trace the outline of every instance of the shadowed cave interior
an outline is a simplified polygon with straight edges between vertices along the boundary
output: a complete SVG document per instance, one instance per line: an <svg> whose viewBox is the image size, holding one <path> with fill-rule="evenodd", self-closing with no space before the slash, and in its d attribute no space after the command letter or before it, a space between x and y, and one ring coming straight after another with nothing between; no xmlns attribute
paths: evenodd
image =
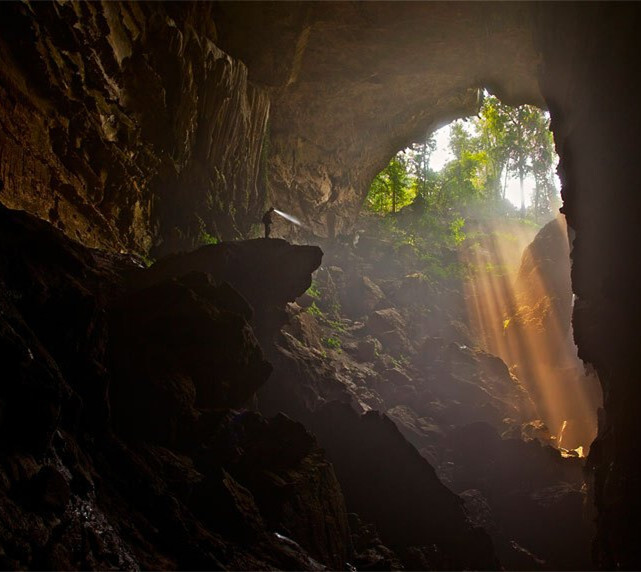
<svg viewBox="0 0 641 572"><path fill-rule="evenodd" d="M637 569L641 563L636 533L639 512L637 343L639 327L639 212L636 141L641 117L636 95L641 7L634 3L336 2L12 2L0 4L0 563L6 569L560 570ZM394 154L453 120L479 114L484 87L510 106L533 105L549 111L561 185L562 211L529 227L517 213L490 216L470 208L462 235L439 242L424 230L415 202L387 216L366 211L369 187ZM272 204L290 219L276 216L271 239L262 238L261 216ZM450 269L476 268L470 276Z"/></svg>

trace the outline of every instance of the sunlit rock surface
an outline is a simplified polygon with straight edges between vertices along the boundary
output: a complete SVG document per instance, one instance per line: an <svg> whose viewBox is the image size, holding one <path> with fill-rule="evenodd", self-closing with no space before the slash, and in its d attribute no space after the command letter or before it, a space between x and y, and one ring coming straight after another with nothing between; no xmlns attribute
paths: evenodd
<svg viewBox="0 0 641 572"><path fill-rule="evenodd" d="M515 285L513 302L507 312L507 320L504 330L506 345L501 353L510 364L517 364L518 374L539 403L540 414L557 437L558 445L569 450L581 446L587 451L596 434L597 424L597 410L602 404L599 382L595 374L586 372L586 365L577 357L577 350L572 337L571 318L573 299L570 280L570 246L565 221L560 214L556 219L544 226L524 252Z"/></svg>
<svg viewBox="0 0 641 572"><path fill-rule="evenodd" d="M265 190L258 184L261 151L269 112L269 101L264 91L247 82L247 67L215 46L216 31L211 4L77 3L14 3L2 5L0 60L0 176L5 184L0 199L7 206L23 209L51 222L68 235L90 246L129 251L162 253L194 247L204 233L235 239L259 220Z"/></svg>
<svg viewBox="0 0 641 572"><path fill-rule="evenodd" d="M311 427L335 466L349 508L375 525L382 541L394 550L407 567L481 567L483 551L471 528L461 522L457 502L441 484L462 495L469 518L491 536L501 565L514 569L590 568L591 516L584 510L589 501L584 487L583 458L565 459L553 445L559 444L538 416L535 398L500 358L482 349L483 341L471 328L463 285L468 280L453 276L437 279L418 272L421 262L415 257L401 255L404 248L380 230L376 238L365 231L356 246L326 246L325 264L316 272L312 289L289 307L290 322L266 351L275 371L259 392L259 407L269 415L282 410ZM345 278L351 274L363 277L356 284L370 283L379 293L377 310L355 302L348 294L353 282ZM438 534L433 519L422 520L424 513L439 513L438 523L456 528L461 544L455 547ZM389 489L400 490L391 503L377 488L383 481ZM424 552L425 538L439 547L434 553ZM438 503L440 510L425 510L423 503ZM475 556L467 562L459 559L460 552ZM502 314L493 316L502 330ZM422 488L410 486L414 479L423 483ZM564 268L550 268L562 275ZM405 346L394 343L403 338Z"/></svg>

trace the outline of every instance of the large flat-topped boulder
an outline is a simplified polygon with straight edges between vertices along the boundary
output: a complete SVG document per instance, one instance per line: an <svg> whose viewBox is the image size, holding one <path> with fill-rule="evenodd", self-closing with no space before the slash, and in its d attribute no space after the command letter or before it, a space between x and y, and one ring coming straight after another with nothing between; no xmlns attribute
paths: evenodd
<svg viewBox="0 0 641 572"><path fill-rule="evenodd" d="M195 271L204 272L212 276L215 280L228 282L246 298L257 312L262 307L274 305L284 306L288 302L292 302L306 291L311 284L311 275L320 265L323 253L319 247L304 245L293 245L282 239L255 239L246 241L228 242L202 247L192 252L174 255L161 260L155 264L145 273L143 282L154 282L160 279L179 276Z"/></svg>

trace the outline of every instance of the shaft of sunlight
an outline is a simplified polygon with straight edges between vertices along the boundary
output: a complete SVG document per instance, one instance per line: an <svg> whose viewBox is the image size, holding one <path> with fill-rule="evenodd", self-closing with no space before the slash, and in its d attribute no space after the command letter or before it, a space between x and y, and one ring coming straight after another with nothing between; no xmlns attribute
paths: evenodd
<svg viewBox="0 0 641 572"><path fill-rule="evenodd" d="M581 454L587 450L596 433L596 410L600 402L594 379L587 379L573 345L568 316L562 314L556 293L549 286L537 268L527 278L527 292L523 291L523 285L516 285L522 250L533 240L535 230L515 222L502 221L495 223L481 223L475 230L475 242L461 252L462 262L472 269L471 277L465 284L465 297L471 326L485 346L485 350L501 357L530 394L539 416L546 424L558 447ZM556 224L564 224L560 218Z"/></svg>

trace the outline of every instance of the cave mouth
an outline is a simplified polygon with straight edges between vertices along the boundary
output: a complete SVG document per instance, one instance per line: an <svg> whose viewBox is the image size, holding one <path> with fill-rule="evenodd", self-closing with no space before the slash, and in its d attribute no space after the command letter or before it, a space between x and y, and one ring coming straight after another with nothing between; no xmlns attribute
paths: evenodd
<svg viewBox="0 0 641 572"><path fill-rule="evenodd" d="M445 128L447 143L436 144L430 132L422 141L399 151L373 180L351 236L324 243L325 257L310 289L299 303L304 309L295 319L289 333L318 351L319 360L335 371L363 411L383 411L436 471L441 481L463 498L469 517L491 533L501 563L513 569L537 569L543 561L556 569L590 568L590 543L595 530L583 507L588 506L583 467L597 428L596 412L602 399L598 378L578 358L571 327L573 299L570 275L570 234L563 216L556 214L560 201L554 171L557 163L547 114L532 106L509 107L488 96L478 117L454 122ZM529 134L524 123L513 125L511 134L496 129L501 116L532 122ZM447 145L451 152L438 171L430 167L430 160ZM508 183L513 172L517 183L517 205L508 198ZM522 199L529 174L532 183L530 200ZM531 141L514 140L517 132L526 133ZM510 142L497 152L496 141ZM521 156L508 146L521 146Z"/></svg>
<svg viewBox="0 0 641 572"><path fill-rule="evenodd" d="M603 405L601 391L595 372L589 372L578 358L571 327L573 298L570 277L570 236L564 217L559 214L560 182L556 173L558 162L548 112L531 105L508 106L484 88L479 91L479 107L477 115L457 119L398 151L374 178L364 201L359 224L374 216L386 221L379 229L399 245L409 247L426 263L423 269L428 276L456 276L464 293L466 321L474 345L502 359L528 392L539 418L529 422L545 428L550 443L567 455L587 456L597 430L596 410ZM455 250L457 261L451 265L443 264L443 248Z"/></svg>
<svg viewBox="0 0 641 572"><path fill-rule="evenodd" d="M607 400L590 462L600 522L594 554L604 568L633 566L639 559L633 523L638 516L636 383L638 266L630 263L638 233L634 132L639 9L628 5L437 3L324 3L291 5L231 3L201 4L184 11L171 4L10 4L3 6L0 102L3 109L1 202L43 218L83 245L119 252L169 254L219 239L247 237L271 198L326 237L350 229L369 180L390 146L405 138L415 124L469 111L475 100L469 86L493 77L515 101L545 100L550 106L563 162L564 212L578 237L573 245L572 283L579 300L573 311L567 272L553 272L569 260L556 245L568 242L565 228L551 223L527 248L513 282L501 275L510 232L481 224L481 211L434 223L435 233L403 239L414 223L409 206L384 220L362 217L363 230L343 245L329 245L325 264L300 302L287 307L291 322L270 355L287 406L323 437L310 406L333 399L354 402L377 438L354 443L342 467L370 441L379 446L394 432L373 412L383 410L424 459L429 461L487 531L497 522L514 537L496 536L497 551L507 568L587 568L585 542L574 543L578 511L585 502L579 446L585 441L570 415L554 413L554 403L579 403L572 380L582 377L573 351L557 352L572 338L565 317L573 312L582 358L598 367ZM30 528L35 500L48 515L98 498L117 523L128 513L150 526L125 533L140 559L84 560L86 567L222 567L216 559L191 558L193 533L203 529L182 507L201 509L206 520L222 505L230 510L217 521L233 524L234 531L263 529L245 490L253 490L261 510L288 528L305 548L313 545L287 507L273 505L271 493L317 455L303 429L279 419L272 426L248 415L247 428L269 426L275 441L293 443L277 478L256 482L247 477L273 473L269 454L239 459L237 450L224 450L234 462L212 467L208 453L195 461L205 480L199 481L179 439L201 435L206 446L213 419L193 409L193 382L206 378L179 342L171 379L152 364L169 358L159 351L131 372L125 346L116 371L105 335L112 326L125 341L129 324L104 322L130 274L144 272L130 259L89 253L25 217L4 212L3 279L16 284L0 297L0 334L17 386L2 385L0 415L27 454L0 467L8 515L21 515L1 560L9 567L72 567L64 546L84 529L84 511L76 511L63 534L53 516L41 530ZM145 333L165 330L174 303L200 323L235 324L240 356L253 354L236 368L249 393L269 370L247 333L251 312L231 292L194 276L153 291L153 311L169 309L155 324L139 311L137 327ZM110 384L145 381L136 393L141 427L170 452L141 447L129 454L109 433ZM255 270L266 254L239 255L235 246L209 245L252 272L248 293L270 289L269 269ZM350 489L349 475L340 478L350 504L390 461L386 457ZM285 302L256 297L260 318L280 324ZM111 457L94 467L84 454L101 458L100 445L82 436L98 426L107 437ZM568 387L561 398L536 377L549 377L553 367ZM387 517L388 502L379 515L387 539L409 532ZM342 504L336 501L341 547L352 546ZM270 268L292 269L274 241ZM222 553L214 539L201 537L202 554ZM168 555L155 556L140 538L160 530L153 548ZM396 486L388 486L362 503L362 513ZM207 354L227 343L215 337L201 344ZM384 130L380 117L395 119L384 140L371 136ZM158 415L149 415L145 407L158 405L154 383L163 389ZM18 242L24 228L48 240ZM307 275L293 279L295 295L307 289ZM432 240L424 259L416 250L416 242ZM480 269L471 280L458 272L465 265ZM113 491L102 485L97 474L113 475ZM327 475L322 460L306 476ZM102 546L99 528L86 545ZM535 345L548 349L541 359L532 356ZM320 443L333 456L331 434ZM274 451L264 440L253 452ZM430 465L411 462L427 476ZM147 422L170 420L150 430Z"/></svg>

